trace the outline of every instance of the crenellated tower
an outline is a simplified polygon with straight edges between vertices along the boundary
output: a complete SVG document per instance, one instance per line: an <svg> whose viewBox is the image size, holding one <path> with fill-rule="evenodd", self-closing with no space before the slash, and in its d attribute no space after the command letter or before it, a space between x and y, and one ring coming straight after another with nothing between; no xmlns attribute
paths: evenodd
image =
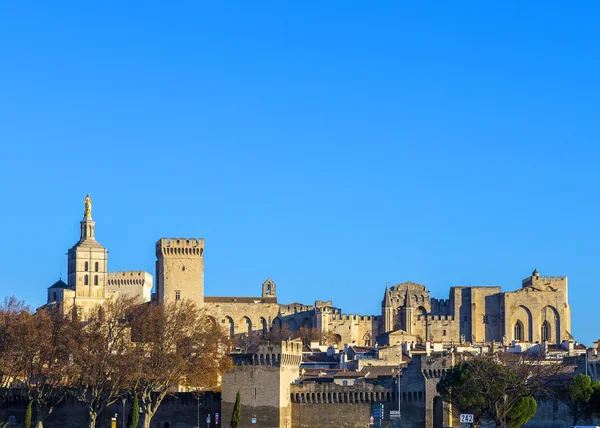
<svg viewBox="0 0 600 428"><path fill-rule="evenodd" d="M161 238L156 244L156 269L157 297L159 301L166 302L188 299L192 300L200 307L204 307L204 263L203 258L204 240L200 238Z"/></svg>
<svg viewBox="0 0 600 428"><path fill-rule="evenodd" d="M252 419L255 418L256 426L269 427L292 427L291 385L299 378L300 372L299 367L302 362L302 341L283 341L273 342L261 341L247 353L239 354L232 354L233 367L223 375L221 402L223 419L222 426L229 426L238 390L241 397L241 426L248 427L253 425Z"/></svg>

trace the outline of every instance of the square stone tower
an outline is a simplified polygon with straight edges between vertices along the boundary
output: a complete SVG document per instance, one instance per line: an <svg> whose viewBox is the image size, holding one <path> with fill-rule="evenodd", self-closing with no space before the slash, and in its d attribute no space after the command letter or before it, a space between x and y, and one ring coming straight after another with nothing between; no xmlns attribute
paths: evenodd
<svg viewBox="0 0 600 428"><path fill-rule="evenodd" d="M241 427L292 427L292 410L290 392L290 384L299 378L299 369L302 359L302 341L291 341L273 342L261 341L254 349L247 353L231 354L234 366L224 374L222 381L222 427L230 426L232 414L238 390L241 398ZM254 417L256 422L251 422Z"/></svg>
<svg viewBox="0 0 600 428"><path fill-rule="evenodd" d="M204 240L200 238L161 238L156 244L156 269L157 297L160 302L167 302L188 299L192 300L200 307L204 307L204 263L203 258Z"/></svg>

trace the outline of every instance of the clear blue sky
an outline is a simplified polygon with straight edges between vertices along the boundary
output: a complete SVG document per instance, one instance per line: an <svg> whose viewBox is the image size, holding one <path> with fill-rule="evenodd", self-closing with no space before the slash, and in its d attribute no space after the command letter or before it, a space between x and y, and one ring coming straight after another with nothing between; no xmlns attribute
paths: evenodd
<svg viewBox="0 0 600 428"><path fill-rule="evenodd" d="M144 269L154 274L154 243L161 237L205 237L206 295L257 295L265 278L275 279L280 302L331 300L346 313L378 314L385 285L409 280L425 284L436 298L446 298L451 285L500 285L506 290L516 290L535 265L543 274L569 276L573 335L587 345L600 337L596 320L600 293L598 210L599 160L600 63L597 3L502 2L495 4L438 3L426 9L405 1L371 4L348 2L228 2L224 4L145 2L4 2L0 8L0 159L1 295L15 295L36 306L45 302L46 288L66 272L66 250L77 241L85 194L91 192L98 240L109 249L109 270Z"/></svg>

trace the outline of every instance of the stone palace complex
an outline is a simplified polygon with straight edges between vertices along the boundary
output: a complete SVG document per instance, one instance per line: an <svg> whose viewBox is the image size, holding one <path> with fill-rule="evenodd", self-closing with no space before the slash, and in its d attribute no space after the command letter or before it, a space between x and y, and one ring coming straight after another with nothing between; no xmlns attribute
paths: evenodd
<svg viewBox="0 0 600 428"><path fill-rule="evenodd" d="M565 352L573 354L568 297L568 281L566 276L543 276L535 269L516 291L503 291L497 286L452 286L446 299L433 298L424 285L408 282L382 287L381 313L368 315L345 314L329 300L306 303L279 303L277 296L277 284L270 278L265 280L257 296L204 296L204 240L197 238L161 238L156 243L156 275L141 271L109 272L108 267L108 251L96 239L95 223L92 219L92 201L88 194L80 227L80 239L68 252L68 274L66 283L61 280L48 288L47 304L59 306L65 313L76 306L81 315L113 295L125 295L139 298L140 302L191 299L206 310L207 314L232 337L251 334L266 337L269 332L283 328L293 332L303 327L334 338L337 346L321 348L316 342L311 350L296 341L273 343L262 342L258 347L233 354L234 368L223 377L222 407L223 423L227 425L237 390L241 390L246 413L270 421L261 426L311 426L311 412L332 412L323 407L346 403L365 404L369 414L373 402L395 400L393 384L394 371L399 362L415 369L406 369L401 378L408 413L421 422L413 426L439 426L452 422L440 403L436 403L435 381L452 362L452 354L442 354L441 350L480 346L505 347L542 345L548 348L564 346ZM328 382L310 381L316 370ZM392 383L386 387L385 381L367 382L379 376ZM372 370L365 370L367 359Z"/></svg>

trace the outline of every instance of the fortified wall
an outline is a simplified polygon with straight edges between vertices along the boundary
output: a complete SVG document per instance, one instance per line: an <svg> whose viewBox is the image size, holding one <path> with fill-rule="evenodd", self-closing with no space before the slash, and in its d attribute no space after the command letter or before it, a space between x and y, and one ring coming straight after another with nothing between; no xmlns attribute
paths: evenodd
<svg viewBox="0 0 600 428"><path fill-rule="evenodd" d="M275 343L261 341L257 348L248 353L232 355L233 367L223 375L222 384L222 400L223 426L229 426L236 397L239 390L241 401L241 427L252 426L252 418L256 418L256 425L266 427L281 427L290 426L292 414L290 391L290 384L299 378L299 367L302 360L302 343L295 341L286 341Z"/></svg>
<svg viewBox="0 0 600 428"><path fill-rule="evenodd" d="M106 281L107 285L107 291L110 293L117 293L122 296L130 298L138 298L146 302L151 300L151 292L153 284L153 278L148 272L142 271L120 271L118 272L108 272Z"/></svg>

